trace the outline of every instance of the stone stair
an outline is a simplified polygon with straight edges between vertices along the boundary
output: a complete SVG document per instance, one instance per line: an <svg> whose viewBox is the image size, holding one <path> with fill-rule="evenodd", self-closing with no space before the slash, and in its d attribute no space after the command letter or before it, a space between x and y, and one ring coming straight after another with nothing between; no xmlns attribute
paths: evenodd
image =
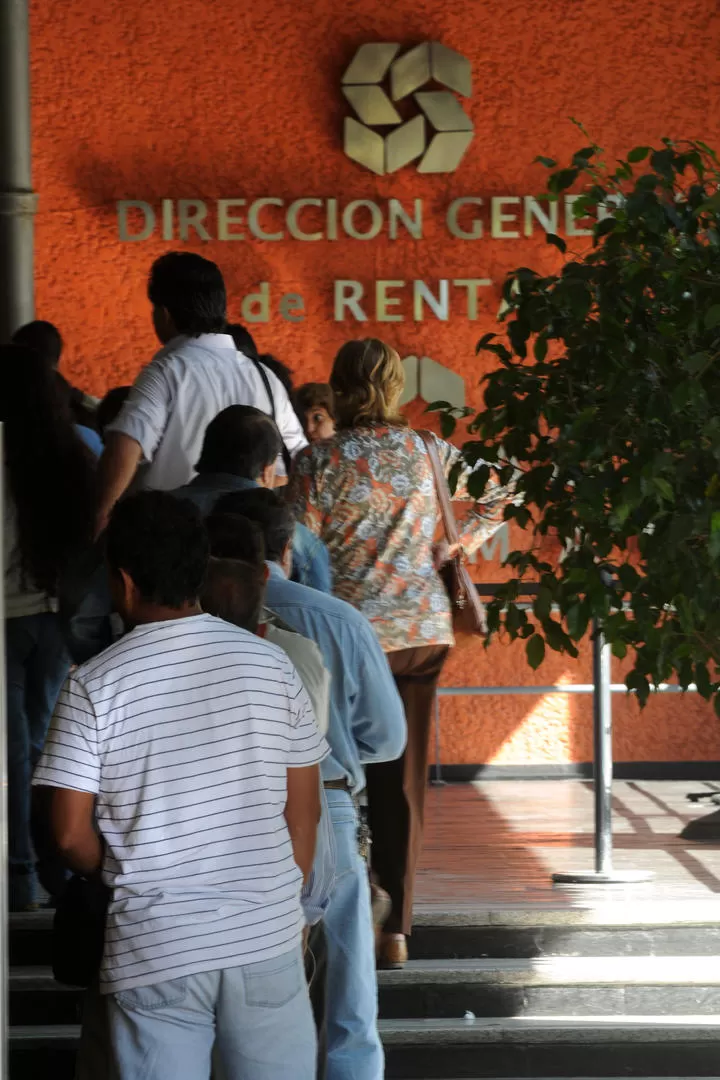
<svg viewBox="0 0 720 1080"><path fill-rule="evenodd" d="M720 907L713 902L627 902L604 907L541 910L536 906L477 911L421 913L412 943L413 960L403 972L380 972L381 1029L387 1056L386 1080L466 1080L523 1078L720 1077ZM51 918L46 912L10 918L10 1080L71 1080L82 998L78 992L55 985L48 967Z"/></svg>

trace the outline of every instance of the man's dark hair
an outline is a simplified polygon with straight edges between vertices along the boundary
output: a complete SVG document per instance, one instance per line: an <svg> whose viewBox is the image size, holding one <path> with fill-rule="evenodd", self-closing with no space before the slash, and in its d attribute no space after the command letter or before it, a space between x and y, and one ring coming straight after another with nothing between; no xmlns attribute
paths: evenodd
<svg viewBox="0 0 720 1080"><path fill-rule="evenodd" d="M199 510L191 503L162 491L146 491L128 497L117 504L112 513L106 535L106 553L111 572L125 571L136 585L144 601L170 608L178 609L198 598L209 558L209 543Z"/></svg>
<svg viewBox="0 0 720 1080"><path fill-rule="evenodd" d="M258 524L238 514L212 512L206 519L205 524L209 536L211 557L219 559L234 559L262 566L265 560L265 544L261 528Z"/></svg>
<svg viewBox="0 0 720 1080"><path fill-rule="evenodd" d="M116 419L129 395L132 387L128 385L114 388L108 391L99 404L96 413L96 424L98 432L103 435L106 427Z"/></svg>
<svg viewBox="0 0 720 1080"><path fill-rule="evenodd" d="M170 252L156 259L151 269L148 284L148 297L153 306L164 308L168 311L178 332L192 337L224 330L226 319L226 291L222 273L216 264L193 252Z"/></svg>
<svg viewBox="0 0 720 1080"><path fill-rule="evenodd" d="M238 351L255 360L259 360L259 354L257 346L249 330L241 324L237 323L228 323L226 327L226 332L230 334Z"/></svg>
<svg viewBox="0 0 720 1080"><path fill-rule="evenodd" d="M274 421L266 414L252 406L238 404L226 408L211 421L206 430L201 455L196 467L199 473L226 473L256 481L264 469L276 460L282 448L282 440Z"/></svg>
<svg viewBox="0 0 720 1080"><path fill-rule="evenodd" d="M25 346L34 350L54 369L58 367L63 347L63 342L60 332L54 324L43 320L35 320L22 326L12 335L11 343Z"/></svg>
<svg viewBox="0 0 720 1080"><path fill-rule="evenodd" d="M291 510L273 491L260 488L246 491L234 492L220 498L213 509L216 514L229 514L240 515L257 524L261 529L265 545L266 558L273 562L279 561L293 535L295 523Z"/></svg>
<svg viewBox="0 0 720 1080"><path fill-rule="evenodd" d="M200 597L203 610L208 613L253 633L257 631L265 596L265 568L263 564L250 563L235 559L224 559L211 557Z"/></svg>

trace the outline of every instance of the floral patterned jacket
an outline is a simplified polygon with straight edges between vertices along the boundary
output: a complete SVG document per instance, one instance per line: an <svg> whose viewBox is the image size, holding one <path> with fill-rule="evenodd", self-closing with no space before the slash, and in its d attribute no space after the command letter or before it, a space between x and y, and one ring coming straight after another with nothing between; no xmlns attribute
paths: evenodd
<svg viewBox="0 0 720 1080"><path fill-rule="evenodd" d="M431 464L421 437L412 429L398 426L371 426L340 431L330 439L310 445L296 457L288 495L298 520L324 541L330 554L335 594L360 610L371 622L385 651L453 642L450 607L445 588L433 565L433 549L439 513ZM465 552L470 555L502 525L504 507L513 497L513 490L492 482L459 531ZM446 475L461 456L458 449L435 437ZM466 484L469 469L460 478L454 499L469 499Z"/></svg>

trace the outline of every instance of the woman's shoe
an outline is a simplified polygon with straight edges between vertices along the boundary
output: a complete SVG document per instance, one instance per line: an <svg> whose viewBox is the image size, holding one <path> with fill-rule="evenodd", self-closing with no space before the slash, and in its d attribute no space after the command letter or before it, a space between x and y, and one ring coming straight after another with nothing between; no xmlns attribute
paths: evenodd
<svg viewBox="0 0 720 1080"><path fill-rule="evenodd" d="M398 970L403 968L408 960L408 951L406 937L402 934L392 934L384 933L381 937L378 953L378 967L385 969L391 969Z"/></svg>

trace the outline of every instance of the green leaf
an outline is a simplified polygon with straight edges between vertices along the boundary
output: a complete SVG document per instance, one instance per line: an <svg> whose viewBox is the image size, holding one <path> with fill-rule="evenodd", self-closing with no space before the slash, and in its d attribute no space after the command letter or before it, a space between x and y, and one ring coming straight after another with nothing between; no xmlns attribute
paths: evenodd
<svg viewBox="0 0 720 1080"><path fill-rule="evenodd" d="M450 409L453 407L449 401L439 400L428 404L425 409L426 412L438 411Z"/></svg>
<svg viewBox="0 0 720 1080"><path fill-rule="evenodd" d="M448 439L453 435L457 425L455 418L447 413L441 413L440 418L440 427L443 438Z"/></svg>
<svg viewBox="0 0 720 1080"><path fill-rule="evenodd" d="M549 189L553 194L558 194L570 188L576 181L578 174L578 168L568 168L559 171L551 175L548 184Z"/></svg>
<svg viewBox="0 0 720 1080"><path fill-rule="evenodd" d="M720 531L720 511L714 511L711 517L711 533L714 534Z"/></svg>
<svg viewBox="0 0 720 1080"><path fill-rule="evenodd" d="M720 304L716 304L709 308L705 316L705 325L707 329L715 329L720 323Z"/></svg>
<svg viewBox="0 0 720 1080"><path fill-rule="evenodd" d="M543 165L547 168L556 168L557 163L554 159L544 156L537 156L532 163L539 163Z"/></svg>
<svg viewBox="0 0 720 1080"><path fill-rule="evenodd" d="M520 609L516 604L512 603L507 606L505 621L505 625L514 640L522 626L526 623L527 619L525 612Z"/></svg>
<svg viewBox="0 0 720 1080"><path fill-rule="evenodd" d="M464 467L463 461L457 461L451 468L448 477L448 485L451 495L455 494L460 476Z"/></svg>
<svg viewBox="0 0 720 1080"><path fill-rule="evenodd" d="M612 642L611 649L612 655L621 660L625 658L627 654L627 646L624 641L618 639Z"/></svg>
<svg viewBox="0 0 720 1080"><path fill-rule="evenodd" d="M593 230L595 239L597 240L607 235L613 231L617 225L617 221L615 217L608 217L599 222L595 225Z"/></svg>
<svg viewBox="0 0 720 1080"><path fill-rule="evenodd" d="M478 342L475 350L477 355L478 353L486 349L488 345L497 335L491 332L485 334Z"/></svg>
<svg viewBox="0 0 720 1080"><path fill-rule="evenodd" d="M545 587L541 587L538 592L533 604L533 611L537 618L541 620L546 620L550 618L552 606L552 595L551 590Z"/></svg>
<svg viewBox="0 0 720 1080"><path fill-rule="evenodd" d="M700 694L705 700L709 700L711 696L713 687L710 678L706 663L702 662L695 663L694 676L694 681Z"/></svg>
<svg viewBox="0 0 720 1080"><path fill-rule="evenodd" d="M563 253L565 253L567 249L567 245L564 239L556 234L550 233L546 233L546 242L558 248Z"/></svg>
<svg viewBox="0 0 720 1080"><path fill-rule="evenodd" d="M576 152L573 156L572 161L573 165L579 169L585 168L589 162L595 155L596 151L596 147L592 146L588 146Z"/></svg>
<svg viewBox="0 0 720 1080"><path fill-rule="evenodd" d="M627 156L627 161L634 164L645 160L651 152L651 147L639 146L631 149Z"/></svg>
<svg viewBox="0 0 720 1080"><path fill-rule="evenodd" d="M490 468L484 464L473 469L467 480L467 488L470 496L477 499L481 498L485 492L490 476Z"/></svg>
<svg viewBox="0 0 720 1080"><path fill-rule="evenodd" d="M569 636L575 641L581 640L587 631L589 619L585 602L580 602L571 606L566 613L566 622Z"/></svg>
<svg viewBox="0 0 720 1080"><path fill-rule="evenodd" d="M536 633L526 641L526 654L528 662L533 670L537 670L544 658L545 654L545 643L543 637Z"/></svg>
<svg viewBox="0 0 720 1080"><path fill-rule="evenodd" d="M653 483L655 488L659 491L663 498L670 502L675 502L675 494L671 485L664 477L653 477Z"/></svg>
<svg viewBox="0 0 720 1080"><path fill-rule="evenodd" d="M534 344L534 352L535 358L538 363L543 363L546 359L548 348L548 341L546 333L542 333L537 338Z"/></svg>

